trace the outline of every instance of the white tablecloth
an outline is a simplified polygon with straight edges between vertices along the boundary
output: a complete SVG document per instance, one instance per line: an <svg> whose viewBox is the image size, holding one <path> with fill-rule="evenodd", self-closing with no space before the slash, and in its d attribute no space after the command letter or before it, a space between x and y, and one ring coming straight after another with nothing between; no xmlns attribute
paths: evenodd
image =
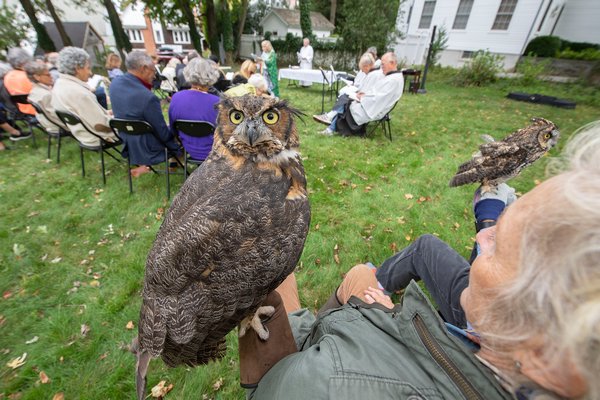
<svg viewBox="0 0 600 400"><path fill-rule="evenodd" d="M279 80L283 79L287 79L303 81L308 81L314 83L325 83L331 85L337 78L337 74L342 72L337 71L325 70L324 71L327 81L324 81L323 72L322 74L321 70L315 69L310 70L304 69L285 68L279 70Z"/></svg>

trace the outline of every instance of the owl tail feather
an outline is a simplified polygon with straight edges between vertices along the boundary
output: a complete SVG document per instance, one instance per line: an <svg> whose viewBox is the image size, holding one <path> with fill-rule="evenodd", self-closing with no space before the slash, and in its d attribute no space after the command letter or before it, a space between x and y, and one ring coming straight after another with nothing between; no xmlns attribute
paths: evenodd
<svg viewBox="0 0 600 400"><path fill-rule="evenodd" d="M138 337L135 337L132 342L130 347L131 351L136 357L136 384L137 400L144 400L145 396L147 368L152 357L149 353L145 351L140 349L139 344Z"/></svg>
<svg viewBox="0 0 600 400"><path fill-rule="evenodd" d="M466 184L478 182L480 177L475 168L467 171L459 173L454 176L449 183L449 187L454 187L461 186Z"/></svg>

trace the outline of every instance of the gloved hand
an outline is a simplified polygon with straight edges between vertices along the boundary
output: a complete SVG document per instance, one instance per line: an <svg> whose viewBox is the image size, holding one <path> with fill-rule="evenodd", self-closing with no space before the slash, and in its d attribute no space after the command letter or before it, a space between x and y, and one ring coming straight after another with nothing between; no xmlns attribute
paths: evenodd
<svg viewBox="0 0 600 400"><path fill-rule="evenodd" d="M496 221L506 206L507 206L516 200L515 190L504 182L496 187L493 187L491 191L487 191L481 195L481 185L475 192L473 202L473 206L476 222L480 222L488 220Z"/></svg>
<svg viewBox="0 0 600 400"><path fill-rule="evenodd" d="M262 306L271 306L275 308L274 314L262 323L266 331L269 332L269 338L263 341L258 335L255 330L249 329L239 340L240 380L241 386L248 389L256 387L262 376L268 372L271 367L284 357L297 351L296 345L282 300L279 294L275 291L270 293L262 304Z"/></svg>

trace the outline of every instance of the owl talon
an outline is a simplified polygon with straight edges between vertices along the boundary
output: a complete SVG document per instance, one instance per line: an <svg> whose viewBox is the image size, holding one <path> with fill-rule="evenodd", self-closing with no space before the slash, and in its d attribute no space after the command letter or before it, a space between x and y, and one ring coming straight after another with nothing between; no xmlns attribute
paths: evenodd
<svg viewBox="0 0 600 400"><path fill-rule="evenodd" d="M249 328L252 328L257 334L261 340L266 341L269 337L269 332L263 324L262 317L270 318L274 313L276 309L272 306L260 306L257 310L253 315L248 316L242 320L240 324L239 331L239 337L243 337L247 332Z"/></svg>

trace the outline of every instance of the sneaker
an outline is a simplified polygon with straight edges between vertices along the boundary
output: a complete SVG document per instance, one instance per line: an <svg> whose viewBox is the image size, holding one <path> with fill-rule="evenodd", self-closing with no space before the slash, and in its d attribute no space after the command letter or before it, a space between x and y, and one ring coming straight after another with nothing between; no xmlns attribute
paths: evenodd
<svg viewBox="0 0 600 400"><path fill-rule="evenodd" d="M31 132L26 132L20 131L20 135L10 135L9 139L12 141L18 141L31 138L32 134Z"/></svg>
<svg viewBox="0 0 600 400"><path fill-rule="evenodd" d="M328 114L323 114L319 115L313 115L313 119L318 122L326 125L330 125L332 121L331 120L327 115Z"/></svg>
<svg viewBox="0 0 600 400"><path fill-rule="evenodd" d="M320 135L329 136L333 136L333 131L329 128L324 129L323 131L319 132Z"/></svg>

